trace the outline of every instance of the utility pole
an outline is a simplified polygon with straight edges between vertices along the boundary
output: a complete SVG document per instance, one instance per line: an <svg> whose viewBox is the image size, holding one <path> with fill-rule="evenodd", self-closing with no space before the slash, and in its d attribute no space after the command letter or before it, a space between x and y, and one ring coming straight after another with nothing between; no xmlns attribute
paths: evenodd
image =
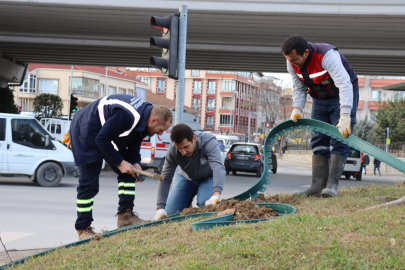
<svg viewBox="0 0 405 270"><path fill-rule="evenodd" d="M187 29L187 20L188 14L186 5L181 5L179 9L179 31L178 54L178 77L176 93L176 100L175 121L175 125L183 122L184 101L185 85L185 71L186 51Z"/></svg>

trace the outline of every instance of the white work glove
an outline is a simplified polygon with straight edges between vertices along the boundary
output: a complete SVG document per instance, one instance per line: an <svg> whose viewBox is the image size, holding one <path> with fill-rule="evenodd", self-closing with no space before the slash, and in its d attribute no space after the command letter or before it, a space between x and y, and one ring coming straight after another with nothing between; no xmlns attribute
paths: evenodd
<svg viewBox="0 0 405 270"><path fill-rule="evenodd" d="M167 216L168 216L166 211L164 210L166 209L158 209L156 215L154 219L155 221L167 218Z"/></svg>
<svg viewBox="0 0 405 270"><path fill-rule="evenodd" d="M340 133L341 133L343 137L347 138L350 133L351 135L351 123L350 114L341 114L340 117L339 121L336 127L338 128Z"/></svg>
<svg viewBox="0 0 405 270"><path fill-rule="evenodd" d="M290 118L293 122L297 122L297 119L302 118L302 111L298 108L293 108L293 110Z"/></svg>
<svg viewBox="0 0 405 270"><path fill-rule="evenodd" d="M205 202L205 206L210 205L215 205L219 202L220 196L218 195L212 195L210 199Z"/></svg>

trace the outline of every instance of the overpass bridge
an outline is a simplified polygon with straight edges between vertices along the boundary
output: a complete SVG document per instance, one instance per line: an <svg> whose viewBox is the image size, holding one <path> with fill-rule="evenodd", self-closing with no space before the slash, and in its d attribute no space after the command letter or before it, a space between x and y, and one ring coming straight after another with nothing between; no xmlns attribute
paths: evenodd
<svg viewBox="0 0 405 270"><path fill-rule="evenodd" d="M285 38L293 33L305 36L309 41L330 43L338 47L351 63L357 74L374 75L405 75L405 0L244 0L201 1L137 0L35 0L0 0L0 61L0 78L7 68L4 59L19 63L48 63L109 66L148 67L148 56L159 54L157 50L149 48L149 37L161 35L157 30L151 28L149 24L150 17L155 15L162 16L177 12L180 5L187 4L188 10L187 56L186 69L195 69L272 72L286 72L285 60L280 51L280 45Z"/></svg>

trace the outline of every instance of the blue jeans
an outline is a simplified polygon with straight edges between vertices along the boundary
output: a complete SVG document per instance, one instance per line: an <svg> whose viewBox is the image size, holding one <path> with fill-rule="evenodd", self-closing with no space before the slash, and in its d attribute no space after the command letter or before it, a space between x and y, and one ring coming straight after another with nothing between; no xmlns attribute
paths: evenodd
<svg viewBox="0 0 405 270"><path fill-rule="evenodd" d="M197 206L199 207L204 206L206 201L212 196L213 181L213 177L211 177L195 180L189 180L182 175L176 172L175 177L175 183L173 188L168 198L165 209L168 215L172 215L178 212L181 212L191 204L195 195L197 195Z"/></svg>
<svg viewBox="0 0 405 270"><path fill-rule="evenodd" d="M376 166L374 166L374 175L376 175L376 168L378 171L379 175L381 175L380 169L380 165Z"/></svg>
<svg viewBox="0 0 405 270"><path fill-rule="evenodd" d="M314 155L321 155L326 157L329 159L331 158L331 154L336 154L347 158L350 148L349 146L338 141L334 139L331 140L330 136L325 135L316 131L311 131L312 138L311 139L311 147L313 150ZM313 99L313 103L311 117L313 119L319 120L330 124L334 126L338 124L340 117L340 102L339 98L333 98L328 100L320 99ZM358 86L353 88L353 106L350 114L351 120L351 130L353 134L353 132L356 121L356 113L358 105L359 97L359 90ZM332 146L332 150L330 150L330 146Z"/></svg>

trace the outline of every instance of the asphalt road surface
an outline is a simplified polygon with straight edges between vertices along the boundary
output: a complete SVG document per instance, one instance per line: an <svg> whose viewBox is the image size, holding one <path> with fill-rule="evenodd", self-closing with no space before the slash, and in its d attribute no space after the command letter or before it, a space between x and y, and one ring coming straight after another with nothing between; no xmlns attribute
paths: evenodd
<svg viewBox="0 0 405 270"><path fill-rule="evenodd" d="M59 186L54 188L47 188L41 187L31 182L25 177L6 177L0 176L0 236L7 249L17 249L50 248L77 241L78 237L74 227L76 216L76 196L77 178L64 178ZM115 217L118 204L117 181L113 172L103 172L100 177L100 193L95 197L93 213L94 221L92 225L98 231L116 229L117 216ZM280 162L277 174L272 177L272 182L267 188L272 195L279 193L290 193L305 189L309 186L311 179L311 167ZM144 219L153 219L156 209L156 197L158 182L149 178L144 182L136 185L135 211ZM236 176L231 174L226 177L225 187L221 198L228 198L240 194L252 186L259 178L252 174L238 172ZM385 176L381 177L365 176L362 181L340 179L340 187L349 187L361 185L367 186L373 183L393 185L405 181L405 176Z"/></svg>

